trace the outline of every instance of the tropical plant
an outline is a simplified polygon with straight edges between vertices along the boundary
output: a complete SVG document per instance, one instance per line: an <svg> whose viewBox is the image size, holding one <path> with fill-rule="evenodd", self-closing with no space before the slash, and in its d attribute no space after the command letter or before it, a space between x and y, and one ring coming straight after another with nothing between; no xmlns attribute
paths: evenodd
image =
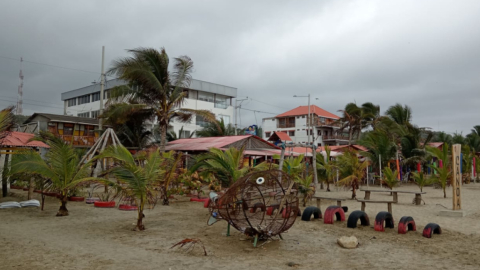
<svg viewBox="0 0 480 270"><path fill-rule="evenodd" d="M451 172L448 167L444 166L441 168L434 168L434 167L430 165L428 166L435 170L436 170L437 174L435 174L432 176L440 186L442 189L444 194L444 198L446 198L446 187L448 183L448 179L449 181L451 177Z"/></svg>
<svg viewBox="0 0 480 270"><path fill-rule="evenodd" d="M137 223L133 230L145 230L143 222L145 206L149 205L154 208L159 197L159 192L154 188L163 180L166 175L166 171L162 165L165 160L161 153L158 150L134 157L125 147L121 146L114 147L112 145L96 158L100 159L109 158L113 159L115 165L106 172L112 174L118 182L114 185L117 190L117 196L121 198L120 200L131 200L138 207L137 214Z"/></svg>
<svg viewBox="0 0 480 270"><path fill-rule="evenodd" d="M407 127L411 126L412 112L411 108L407 105L403 106L401 104L398 103L388 108L389 109L384 113L398 124Z"/></svg>
<svg viewBox="0 0 480 270"><path fill-rule="evenodd" d="M197 136L198 137L211 137L230 136L235 135L235 129L231 124L225 125L223 118L219 119L221 120L215 120L217 121L207 123L207 125L202 129L196 132Z"/></svg>
<svg viewBox="0 0 480 270"><path fill-rule="evenodd" d="M341 124L340 130L338 131L343 132L343 130L348 129L348 135L349 145L350 145L355 134L357 132L359 133L362 128L359 124L361 121L361 119L359 115L361 114L361 108L360 108L354 103L348 103L345 107L344 111L343 109L338 111L342 113L342 116L336 121Z"/></svg>
<svg viewBox="0 0 480 270"><path fill-rule="evenodd" d="M316 156L317 167L317 172L319 179L323 180L327 185L327 191L330 191L329 184L334 182L335 173L337 173L337 169L335 161L331 159L331 150L329 146L325 146L325 156L321 153L317 153Z"/></svg>
<svg viewBox="0 0 480 270"><path fill-rule="evenodd" d="M176 120L183 122L190 122L194 115L202 116L206 121L214 121L215 117L210 111L204 110L197 110L182 108L182 105L186 100L188 92L183 91L189 87L191 80L191 72L193 68L193 61L187 56L183 56L176 58L173 68L173 73L168 72L169 62L169 58L164 48L159 51L152 48L139 48L127 51L134 56L116 60L113 62L113 66L107 73L115 75L120 79L127 81L129 85L117 86L111 90L111 97L108 102L108 106L113 106L103 117L109 118L116 117L138 111L148 111L150 115L156 117L160 128L160 151L164 153L166 143L168 127L171 121Z"/></svg>
<svg viewBox="0 0 480 270"><path fill-rule="evenodd" d="M380 170L381 167L385 167L389 161L396 158L396 154L398 148L395 142L391 140L386 133L381 130L377 129L377 130L366 132L359 141L358 143L368 149L368 151L360 153L364 156L367 157L374 167Z"/></svg>
<svg viewBox="0 0 480 270"><path fill-rule="evenodd" d="M383 170L383 183L387 186L392 190L394 190L392 189L400 184L400 182L397 177L398 177L399 171L392 171L390 167L385 167Z"/></svg>
<svg viewBox="0 0 480 270"><path fill-rule="evenodd" d="M306 165L304 161L304 155L302 154L295 157L291 156L285 157L283 162L282 171L288 174L294 179L303 175L306 170ZM279 165L274 163L263 162L253 168L260 171L272 169L279 169ZM278 160L280 159L280 155L273 155L272 159Z"/></svg>
<svg viewBox="0 0 480 270"><path fill-rule="evenodd" d="M210 148L208 152L197 156L195 164L190 169L191 172L199 171L212 174L221 182L224 187L228 187L248 172L249 168L247 167L243 167L243 158L244 146L239 149L232 147L224 151L217 148Z"/></svg>
<svg viewBox="0 0 480 270"><path fill-rule="evenodd" d="M452 137L452 144L466 144L466 140L464 136L460 133L455 132Z"/></svg>
<svg viewBox="0 0 480 270"><path fill-rule="evenodd" d="M313 179L313 175L311 173L310 175L305 177L297 176L294 181L298 184L298 188L300 193L303 194L303 204L304 208L306 206L306 202L311 199L315 192L315 188L312 184Z"/></svg>
<svg viewBox="0 0 480 270"><path fill-rule="evenodd" d="M4 131L9 131L13 126L15 122L15 116L13 113L13 107L8 107L0 111L0 140L4 138L7 134L4 133Z"/></svg>
<svg viewBox="0 0 480 270"><path fill-rule="evenodd" d="M337 160L337 165L343 178L338 183L352 188L352 199L356 199L356 189L358 189L361 181L365 174L368 167L368 160L361 162L357 156L356 152L352 151L346 151L343 155L339 156Z"/></svg>
<svg viewBox="0 0 480 270"><path fill-rule="evenodd" d="M39 153L33 150L27 150L17 155L12 163L10 175L22 173L26 173L32 176L39 176L49 180L49 184L46 188L47 191L59 193L59 199L61 203L57 216L67 216L69 213L67 207L68 197L72 195L78 187L88 182L97 181L107 181L103 179L90 177L91 169L91 162L81 163L80 161L81 157L76 152L73 147L58 139L47 139L50 148L43 160Z"/></svg>
<svg viewBox="0 0 480 270"><path fill-rule="evenodd" d="M436 132L433 140L436 142L441 142L445 143L452 144L452 136L444 132Z"/></svg>
<svg viewBox="0 0 480 270"><path fill-rule="evenodd" d="M433 184L433 182L434 178L425 176L423 172L412 172L413 178L415 182L415 184L419 187L421 192L423 192L423 187Z"/></svg>

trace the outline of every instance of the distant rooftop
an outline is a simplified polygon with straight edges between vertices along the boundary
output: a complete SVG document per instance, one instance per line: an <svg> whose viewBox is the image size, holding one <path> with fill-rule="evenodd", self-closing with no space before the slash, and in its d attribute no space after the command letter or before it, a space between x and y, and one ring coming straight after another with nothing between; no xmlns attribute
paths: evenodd
<svg viewBox="0 0 480 270"><path fill-rule="evenodd" d="M237 97L237 88L232 87L219 84L202 81L200 80L192 79L189 89L223 95L231 97ZM62 101L73 98L89 94L95 93L100 91L100 83L96 83L91 85L73 90L65 92L61 94L61 99ZM116 86L125 85L126 83L125 81L118 79L113 79L105 81L105 90L111 89Z"/></svg>
<svg viewBox="0 0 480 270"><path fill-rule="evenodd" d="M99 126L99 120L97 119L80 117L64 115L60 115L44 113L35 113L25 121L24 124L26 124L30 122L37 116L42 116L48 119L53 122L72 123L78 124L95 125Z"/></svg>
<svg viewBox="0 0 480 270"><path fill-rule="evenodd" d="M310 105L310 113L315 114L321 117L329 118L334 119L339 119L340 117L325 110L315 105ZM278 115L275 117L284 117L293 116L308 115L308 106L299 106L299 107Z"/></svg>

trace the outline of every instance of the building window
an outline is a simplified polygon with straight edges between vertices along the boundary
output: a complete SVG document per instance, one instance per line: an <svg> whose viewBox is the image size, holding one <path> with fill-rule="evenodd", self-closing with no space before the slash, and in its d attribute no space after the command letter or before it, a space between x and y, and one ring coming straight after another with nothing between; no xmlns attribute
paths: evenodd
<svg viewBox="0 0 480 270"><path fill-rule="evenodd" d="M78 117L89 118L90 116L89 117L90 113L88 112L84 112L86 113L78 113Z"/></svg>
<svg viewBox="0 0 480 270"><path fill-rule="evenodd" d="M74 124L69 123L65 123L64 125L63 132L64 135L73 135Z"/></svg>
<svg viewBox="0 0 480 270"><path fill-rule="evenodd" d="M97 111L91 111L91 118L97 119L99 115L99 110L95 110Z"/></svg>
<svg viewBox="0 0 480 270"><path fill-rule="evenodd" d="M206 101L207 102L212 102L213 104L214 100L214 94L212 93L208 93L199 91L198 94L198 100Z"/></svg>
<svg viewBox="0 0 480 270"><path fill-rule="evenodd" d="M227 101L227 97L225 96L220 95L216 95L215 98L215 108L217 108L226 109L228 106Z"/></svg>
<svg viewBox="0 0 480 270"><path fill-rule="evenodd" d="M95 92L97 93L93 93L92 96L92 102L94 102L100 100L100 92Z"/></svg>
<svg viewBox="0 0 480 270"><path fill-rule="evenodd" d="M202 117L200 116L196 116L196 125L203 127L207 126L208 122Z"/></svg>
<svg viewBox="0 0 480 270"><path fill-rule="evenodd" d="M290 136L295 136L295 131L289 131L288 134Z"/></svg>
<svg viewBox="0 0 480 270"><path fill-rule="evenodd" d="M267 138L271 136L271 132L266 132L265 134L265 138L266 136Z"/></svg>
<svg viewBox="0 0 480 270"><path fill-rule="evenodd" d="M88 125L86 125L85 128L84 136L92 136L96 135L94 133L94 126Z"/></svg>
<svg viewBox="0 0 480 270"><path fill-rule="evenodd" d="M222 118L226 127L228 125L230 124L230 116L224 115L219 115L215 118L219 121L221 121Z"/></svg>
<svg viewBox="0 0 480 270"><path fill-rule="evenodd" d="M78 97L78 103L79 105L87 103L91 102L90 101L90 95L86 95Z"/></svg>
<svg viewBox="0 0 480 270"><path fill-rule="evenodd" d="M110 90L105 90L104 93L104 99L106 99L110 98Z"/></svg>
<svg viewBox="0 0 480 270"><path fill-rule="evenodd" d="M190 138L190 131L186 130L183 130L181 134L180 133L180 138Z"/></svg>
<svg viewBox="0 0 480 270"><path fill-rule="evenodd" d="M272 121L275 121L277 119L272 119Z"/></svg>
<svg viewBox="0 0 480 270"><path fill-rule="evenodd" d="M73 99L69 99L67 100L68 106L69 107L77 105L76 104L76 98L71 98Z"/></svg>
<svg viewBox="0 0 480 270"><path fill-rule="evenodd" d="M303 115L302 118L305 118L305 115Z"/></svg>

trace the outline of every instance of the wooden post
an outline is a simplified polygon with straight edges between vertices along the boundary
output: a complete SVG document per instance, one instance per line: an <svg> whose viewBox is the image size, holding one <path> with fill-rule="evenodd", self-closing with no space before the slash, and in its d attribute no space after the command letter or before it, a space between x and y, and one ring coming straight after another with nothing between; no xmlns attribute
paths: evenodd
<svg viewBox="0 0 480 270"><path fill-rule="evenodd" d="M388 212L391 214L393 214L392 209L392 203L390 202L388 202Z"/></svg>
<svg viewBox="0 0 480 270"><path fill-rule="evenodd" d="M461 150L461 146L460 144L456 144L452 146L452 155L453 163L452 161L453 171L453 179L452 183L453 195L453 210L460 210L461 208L461 192L462 174L460 170L461 159L460 158Z"/></svg>

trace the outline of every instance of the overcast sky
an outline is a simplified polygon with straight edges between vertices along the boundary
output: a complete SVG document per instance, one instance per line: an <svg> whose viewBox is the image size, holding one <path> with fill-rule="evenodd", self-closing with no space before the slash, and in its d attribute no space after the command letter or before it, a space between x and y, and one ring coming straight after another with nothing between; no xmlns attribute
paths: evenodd
<svg viewBox="0 0 480 270"><path fill-rule="evenodd" d="M472 126L480 124L480 1L417 1L224 1L165 1L1 1L0 7L0 108L16 102L20 62L8 58L20 59L47 65L24 62L24 113L42 112L63 113L62 92L86 86L100 78L101 47L106 45L106 63L107 69L113 59L127 55L125 50L137 47L165 47L171 58L182 55L189 55L195 63L194 78L238 88L239 98L253 98L243 103L243 107L269 113L241 111L242 126L257 123L261 126L261 119L308 103L306 98L292 98L294 94L301 95L312 94L312 103L335 114L349 102L363 103L369 101L381 106L382 112L395 103L408 104L413 109L413 122L418 125L444 131L469 133Z"/></svg>

